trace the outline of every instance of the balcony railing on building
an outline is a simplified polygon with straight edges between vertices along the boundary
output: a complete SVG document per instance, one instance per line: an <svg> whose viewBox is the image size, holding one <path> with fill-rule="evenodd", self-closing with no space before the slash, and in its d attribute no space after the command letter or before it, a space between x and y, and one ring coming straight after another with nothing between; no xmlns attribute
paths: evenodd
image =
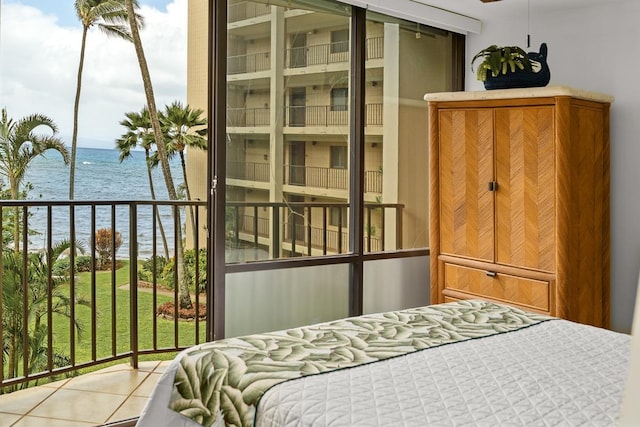
<svg viewBox="0 0 640 427"><path fill-rule="evenodd" d="M347 169L341 168L318 167L290 165L283 165L284 183L289 185L293 185L326 189L341 190L348 190L349 174ZM365 171L365 192L382 194L382 172L378 171Z"/></svg>
<svg viewBox="0 0 640 427"><path fill-rule="evenodd" d="M227 73L230 75L246 73L251 73L269 70L271 65L270 62L270 52L261 52L259 53L255 53L239 55L229 56L227 60Z"/></svg>
<svg viewBox="0 0 640 427"><path fill-rule="evenodd" d="M345 63L349 61L349 41L342 41L326 44L312 45L296 47L287 49L285 67L293 69L312 66L325 65L340 63ZM376 59L383 58L384 54L384 37L375 37L366 39L366 59Z"/></svg>
<svg viewBox="0 0 640 427"><path fill-rule="evenodd" d="M287 57L286 68L293 69L317 65L325 65L337 63L345 63L349 61L348 42L337 42L335 43L291 48L287 50ZM270 51L236 55L232 55L227 58L227 71L229 75L248 73L252 73L269 70L271 67ZM385 40L381 37L367 39L367 49L366 51L367 59L378 59L383 58L384 52L383 46Z"/></svg>
<svg viewBox="0 0 640 427"><path fill-rule="evenodd" d="M270 182L270 167L269 163L245 162L237 162L227 161L227 178L260 182Z"/></svg>
<svg viewBox="0 0 640 427"><path fill-rule="evenodd" d="M270 122L270 108L227 108L227 122L229 127L246 127L269 126Z"/></svg>
<svg viewBox="0 0 640 427"><path fill-rule="evenodd" d="M342 126L347 126L349 122L349 112L346 105L320 105L318 106L286 106L284 114L285 126L296 127L304 127L315 126L319 127ZM365 125L370 126L381 126L383 123L383 103L371 103L365 105Z"/></svg>
<svg viewBox="0 0 640 427"><path fill-rule="evenodd" d="M227 202L228 232L228 242L236 242L231 246L239 248L248 245L270 251L274 257L280 257L282 253L291 256L311 256L344 253L348 252L348 229L346 213L349 205L342 203L293 202L289 203L259 203ZM378 252L390 249L402 249L402 219L403 205L397 204L366 203L365 208L365 224L364 247L366 252ZM386 241L385 218L390 215L395 219L394 242ZM338 212L337 219L333 212Z"/></svg>
<svg viewBox="0 0 640 427"><path fill-rule="evenodd" d="M271 11L271 6L267 3L260 3L248 1L244 1L228 5L228 22L231 23L266 15L268 15Z"/></svg>

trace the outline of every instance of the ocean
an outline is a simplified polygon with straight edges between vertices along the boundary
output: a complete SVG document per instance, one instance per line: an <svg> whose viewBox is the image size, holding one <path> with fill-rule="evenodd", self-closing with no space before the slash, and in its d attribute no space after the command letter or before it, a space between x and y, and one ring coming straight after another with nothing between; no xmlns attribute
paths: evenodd
<svg viewBox="0 0 640 427"><path fill-rule="evenodd" d="M152 200L149 185L144 151L134 151L129 158L119 163L119 151L115 149L82 148L78 147L76 160L75 201L98 200ZM27 172L24 182L29 182L33 186L26 198L32 200L52 201L69 200L69 166L65 165L59 153L51 151L33 160ZM138 252L140 257L149 257L152 253L152 243L150 230L152 226L152 213L150 208L140 207L138 218ZM29 220L29 229L38 232L30 237L30 251L44 248L46 240L46 209L34 209ZM52 234L54 243L69 238L69 212L67 208L53 208ZM84 242L87 248L90 236L91 221L90 208L85 206L76 208L75 228L77 240ZM118 252L118 256L127 256L129 238L128 208L119 206L116 210L116 229L123 236L123 244ZM155 193L158 200L168 200L168 195L161 170L158 166L153 172ZM96 228L110 227L111 208L98 206L96 210ZM179 158L170 160L172 174L176 188L183 182ZM161 218L166 227L172 225L172 216L169 210L160 208ZM167 233L170 248L173 233ZM164 254L160 242L157 248L159 254Z"/></svg>

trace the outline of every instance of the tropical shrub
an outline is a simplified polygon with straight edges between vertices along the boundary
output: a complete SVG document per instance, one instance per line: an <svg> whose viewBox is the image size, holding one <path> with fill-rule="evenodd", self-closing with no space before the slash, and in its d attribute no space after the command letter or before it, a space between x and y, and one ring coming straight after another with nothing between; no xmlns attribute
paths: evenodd
<svg viewBox="0 0 640 427"><path fill-rule="evenodd" d="M152 258L146 259L142 262L138 271L138 279L149 282L154 282L154 257L150 257ZM155 272L156 279L160 279L164 285L164 281L162 279L162 274L168 262L166 258L162 256L155 256Z"/></svg>
<svg viewBox="0 0 640 427"><path fill-rule="evenodd" d="M76 257L75 262L76 272L90 272L91 270L91 257L86 255L82 255L84 256L80 256Z"/></svg>
<svg viewBox="0 0 640 427"><path fill-rule="evenodd" d="M190 249L184 251L184 261L185 281L188 285L190 290L195 290L196 280L196 267L197 267L198 279L198 292L204 292L206 288L207 252L204 248L198 251L198 259L199 265L196 266L196 253L194 249ZM165 266L162 273L162 278L168 287L172 289L174 288L175 257L171 257L168 261Z"/></svg>
<svg viewBox="0 0 640 427"><path fill-rule="evenodd" d="M62 258L54 262L52 269L52 274L54 277L67 278L70 276L70 262L69 258ZM77 264L74 270L74 274L77 273Z"/></svg>
<svg viewBox="0 0 640 427"><path fill-rule="evenodd" d="M123 241L121 234L117 231L115 231L115 240L112 228L101 228L96 231L95 242L96 251L98 252L98 269L107 269L114 258Z"/></svg>

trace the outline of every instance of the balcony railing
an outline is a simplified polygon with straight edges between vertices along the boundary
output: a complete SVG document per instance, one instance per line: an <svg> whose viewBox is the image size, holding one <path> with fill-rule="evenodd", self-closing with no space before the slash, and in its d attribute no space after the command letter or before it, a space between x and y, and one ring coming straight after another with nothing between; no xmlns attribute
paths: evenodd
<svg viewBox="0 0 640 427"><path fill-rule="evenodd" d="M349 59L349 40L325 44L295 47L287 49L286 56L286 63L285 67L293 69L311 66L335 64L336 63L346 63ZM377 59L384 57L384 41L383 37L375 37L366 39L366 51L367 59Z"/></svg>
<svg viewBox="0 0 640 427"><path fill-rule="evenodd" d="M269 126L270 122L270 108L227 108L227 122L229 127L246 127Z"/></svg>
<svg viewBox="0 0 640 427"><path fill-rule="evenodd" d="M338 203L273 203L267 202L261 203L227 202L227 239L229 246L240 248L250 243L255 247L270 247L274 256L279 257L281 252L294 256L306 256L344 253L348 251L348 233L347 218L344 213L350 205ZM402 224L403 204L388 204L366 203L365 208L365 229L364 244L365 252L379 252L389 248L402 249ZM392 215L395 220L395 241L391 242L385 241L386 232L384 226L387 215Z"/></svg>
<svg viewBox="0 0 640 427"><path fill-rule="evenodd" d="M270 52L259 52L261 53L256 53L232 56L229 56L227 60L227 73L230 75L245 73L250 73L269 70L271 66L270 61Z"/></svg>
<svg viewBox="0 0 640 427"><path fill-rule="evenodd" d="M194 314L204 312L204 287L206 254L192 249L200 246L197 233L191 234L194 248L184 248L190 261L185 263L185 282L189 285L194 317L191 322L180 322L175 310L168 306L180 307L178 279L173 273L174 257L178 250L177 242L182 242L183 219L190 216L195 229L203 228L205 202L179 201L3 201L0 205L0 221L4 226L0 242L2 249L0 260L0 335L3 345L3 356L0 360L0 390L11 390L45 377L71 375L81 369L111 361L130 358L135 369L141 355L176 351L202 341L205 333L204 318ZM14 227L16 216L18 220L18 248L14 243ZM164 304L165 310L159 318L157 310Z"/></svg>
<svg viewBox="0 0 640 427"><path fill-rule="evenodd" d="M262 182L270 182L270 167L269 163L243 162L227 162L227 177L234 179Z"/></svg>
<svg viewBox="0 0 640 427"><path fill-rule="evenodd" d="M229 5L228 10L228 22L231 23L266 15L270 13L271 9L269 4L266 4L246 1L248 2L241 2Z"/></svg>
<svg viewBox="0 0 640 427"><path fill-rule="evenodd" d="M384 57L384 37L373 37L366 40L366 60L375 59L380 59Z"/></svg>
<svg viewBox="0 0 640 427"><path fill-rule="evenodd" d="M319 106L286 106L284 112L285 126L296 127L300 127L317 126L321 127L340 126L346 126L349 122L349 112L347 106L339 105L323 105ZM383 105L380 103L365 104L365 125L372 126L379 126L383 124Z"/></svg>
<svg viewBox="0 0 640 427"><path fill-rule="evenodd" d="M348 190L349 175L347 169L290 165L283 165L284 184L338 190ZM365 193L382 193L382 173L378 171L365 171Z"/></svg>

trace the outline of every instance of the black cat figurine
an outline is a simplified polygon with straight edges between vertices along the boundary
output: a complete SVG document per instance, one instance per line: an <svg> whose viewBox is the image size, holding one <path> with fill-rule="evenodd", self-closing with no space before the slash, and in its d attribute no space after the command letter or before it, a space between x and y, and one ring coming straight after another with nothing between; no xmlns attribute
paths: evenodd
<svg viewBox="0 0 640 427"><path fill-rule="evenodd" d="M518 88L539 87L546 86L550 80L550 72L547 60L547 47L546 43L542 43L539 52L528 52L527 54L531 62L532 70L521 70L514 73L500 74L494 78L489 72L484 83L485 89L489 90L498 89Z"/></svg>

